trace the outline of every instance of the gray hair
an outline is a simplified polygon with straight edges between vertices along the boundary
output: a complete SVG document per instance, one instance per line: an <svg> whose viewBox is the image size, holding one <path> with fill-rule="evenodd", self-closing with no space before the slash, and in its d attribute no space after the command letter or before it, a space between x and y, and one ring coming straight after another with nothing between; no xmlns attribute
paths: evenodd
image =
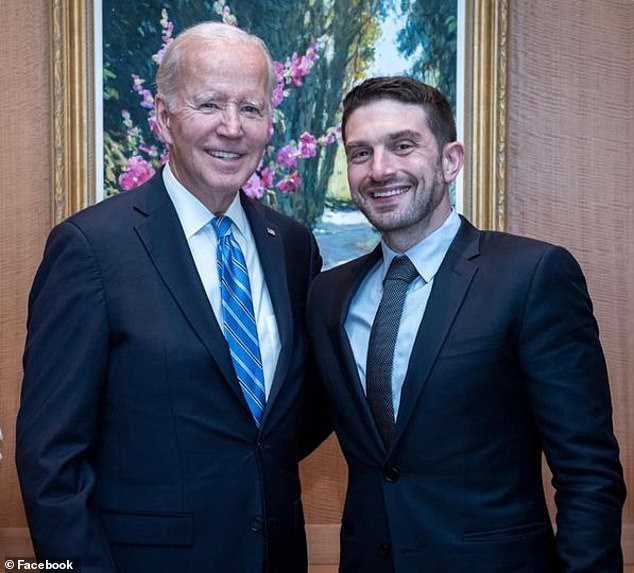
<svg viewBox="0 0 634 573"><path fill-rule="evenodd" d="M182 63L183 45L192 40L212 41L225 40L238 40L246 42L260 49L265 57L267 64L269 79L268 85L269 97L268 105L278 82L273 61L268 48L262 39L241 29L234 26L214 21L207 21L195 25L185 30L176 37L166 48L156 74L156 81L157 91L164 98L168 108L172 108L175 103Z"/></svg>

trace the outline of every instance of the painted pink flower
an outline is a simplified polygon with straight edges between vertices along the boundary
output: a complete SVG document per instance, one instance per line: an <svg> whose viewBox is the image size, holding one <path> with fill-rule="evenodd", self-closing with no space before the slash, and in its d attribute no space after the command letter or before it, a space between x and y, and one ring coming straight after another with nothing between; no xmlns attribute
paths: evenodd
<svg viewBox="0 0 634 573"><path fill-rule="evenodd" d="M284 177L277 185L278 190L285 193L292 193L302 186L302 181L301 177L297 171L294 172Z"/></svg>
<svg viewBox="0 0 634 573"><path fill-rule="evenodd" d="M139 149L151 157L158 157L159 154L158 149L156 145L150 145L144 142L139 145Z"/></svg>
<svg viewBox="0 0 634 573"><path fill-rule="evenodd" d="M307 132L303 132L299 138L299 152L302 158L308 158L315 157L317 153L317 139L311 134Z"/></svg>
<svg viewBox="0 0 634 573"><path fill-rule="evenodd" d="M156 116L152 113L148 118L148 122L151 132L156 136L158 140L162 142L163 141L160 135L158 124L156 118Z"/></svg>
<svg viewBox="0 0 634 573"><path fill-rule="evenodd" d="M302 78L308 75L313 64L311 60L305 56L300 56L295 53L293 53L290 66L291 76L293 82L295 86L302 86Z"/></svg>
<svg viewBox="0 0 634 573"><path fill-rule="evenodd" d="M277 162L280 166L291 169L297 167L297 148L293 145L286 145L278 150L277 155Z"/></svg>
<svg viewBox="0 0 634 573"><path fill-rule="evenodd" d="M161 38L163 44L161 48L153 58L156 63L160 64L164 52L166 48L173 39L174 24L169 20L168 13L164 7L161 11L161 17L160 24L162 29L162 33Z"/></svg>
<svg viewBox="0 0 634 573"><path fill-rule="evenodd" d="M162 35L161 38L165 45L166 46L173 40L172 36L174 29L174 23L167 21Z"/></svg>
<svg viewBox="0 0 634 573"><path fill-rule="evenodd" d="M272 98L272 104L273 108L277 108L282 102L285 96L285 92L284 90L283 83L278 83L276 87L274 88Z"/></svg>
<svg viewBox="0 0 634 573"><path fill-rule="evenodd" d="M139 186L153 176L155 171L150 164L140 156L136 155L128 159L126 166L126 170L119 176L118 180L119 186L122 190L127 191Z"/></svg>
<svg viewBox="0 0 634 573"><path fill-rule="evenodd" d="M329 127L326 132L326 134L321 136L318 140L319 145L328 145L336 142L340 137L341 133L341 129L340 125L335 127Z"/></svg>
<svg viewBox="0 0 634 573"><path fill-rule="evenodd" d="M269 167L265 167L261 172L261 179L263 184L266 189L271 189L274 184L274 178L275 172Z"/></svg>
<svg viewBox="0 0 634 573"><path fill-rule="evenodd" d="M319 58L318 52L321 47L321 44L325 43L326 40L325 37L322 37L318 40L313 42L309 47L306 53L306 57L313 63Z"/></svg>
<svg viewBox="0 0 634 573"><path fill-rule="evenodd" d="M152 92L149 90L142 87L145 82L146 81L136 74L132 74L133 82L133 88L141 97L140 106L146 109L153 110L154 108L154 98Z"/></svg>
<svg viewBox="0 0 634 573"><path fill-rule="evenodd" d="M285 78L285 68L283 64L278 61L273 62L274 69L277 79L277 84L273 92L272 101L272 105L275 109L281 104L285 96L284 88Z"/></svg>
<svg viewBox="0 0 634 573"><path fill-rule="evenodd" d="M264 194L265 188L262 181L260 177L257 173L254 173L247 181L243 186L242 189L247 196L257 199L261 198Z"/></svg>
<svg viewBox="0 0 634 573"><path fill-rule="evenodd" d="M285 67L282 63L278 61L274 61L273 66L274 66L274 70L276 74L278 83L282 83L284 81Z"/></svg>

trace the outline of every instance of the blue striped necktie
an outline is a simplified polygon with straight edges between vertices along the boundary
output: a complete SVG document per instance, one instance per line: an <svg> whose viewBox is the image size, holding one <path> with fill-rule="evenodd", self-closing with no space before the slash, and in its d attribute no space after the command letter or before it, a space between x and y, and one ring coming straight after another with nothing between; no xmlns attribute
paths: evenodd
<svg viewBox="0 0 634 573"><path fill-rule="evenodd" d="M230 351L237 377L249 407L259 427L265 403L264 378L249 278L244 256L231 230L232 221L229 217L219 216L210 221L218 237L217 256L217 264L220 284L224 332Z"/></svg>

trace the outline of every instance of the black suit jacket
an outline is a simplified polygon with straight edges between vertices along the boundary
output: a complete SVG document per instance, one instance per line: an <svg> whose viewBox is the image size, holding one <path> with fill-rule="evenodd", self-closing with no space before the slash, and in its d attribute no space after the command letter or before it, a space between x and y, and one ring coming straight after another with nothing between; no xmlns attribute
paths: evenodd
<svg viewBox="0 0 634 573"><path fill-rule="evenodd" d="M344 325L351 298L365 276L380 257L380 250L318 276L309 293L309 326L338 437L349 466L349 483L341 529L341 571L347 573L480 573L620 572L623 567L620 546L621 509L625 493L617 445L612 429L610 397L606 369L591 304L580 268L566 250L545 243L495 232L480 232L464 220L434 280L431 295L417 335L402 392L393 440L386 451L365 399ZM553 535L542 483L542 451L553 472L557 506L557 535Z"/></svg>
<svg viewBox="0 0 634 573"><path fill-rule="evenodd" d="M17 425L17 466L34 547L39 557L79 557L86 572L262 571L295 573L306 571L306 550L297 461L313 444L310 437L300 444L301 405L307 387L306 374L308 358L304 318L307 287L322 263L316 244L307 228L242 196L242 203L251 226L276 315L281 341L281 353L260 430L256 427L235 376L228 347L204 291L176 213L159 174L142 187L107 200L68 219L52 231L30 295L22 396Z"/></svg>

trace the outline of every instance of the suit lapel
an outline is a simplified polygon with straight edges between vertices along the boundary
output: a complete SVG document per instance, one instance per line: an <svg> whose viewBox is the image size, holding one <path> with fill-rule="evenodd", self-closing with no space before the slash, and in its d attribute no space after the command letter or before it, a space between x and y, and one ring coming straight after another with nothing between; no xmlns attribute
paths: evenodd
<svg viewBox="0 0 634 573"><path fill-rule="evenodd" d="M380 242L373 251L341 268L342 276L332 283L336 285L335 298L333 308L333 315L329 322L332 326L332 337L340 354L340 361L344 366L345 372L343 378L344 382L348 384L348 390L356 407L360 413L360 421L365 427L364 433L371 435L381 450L385 449L384 444L366 398L359 375L353 351L345 329L345 322L352 299L360 286L364 278L382 257Z"/></svg>
<svg viewBox="0 0 634 573"><path fill-rule="evenodd" d="M176 301L182 312L244 405L248 409L234 371L226 341L216 319L199 277L177 214L162 182L161 176L157 175L146 186L134 208L145 217L134 227L162 280Z"/></svg>
<svg viewBox="0 0 634 573"><path fill-rule="evenodd" d="M451 245L435 278L430 297L415 340L409 365L402 389L400 404L392 446L398 442L412 414L442 345L449 332L477 270L477 265L471 260L479 255L479 232L463 218L461 228Z"/></svg>

